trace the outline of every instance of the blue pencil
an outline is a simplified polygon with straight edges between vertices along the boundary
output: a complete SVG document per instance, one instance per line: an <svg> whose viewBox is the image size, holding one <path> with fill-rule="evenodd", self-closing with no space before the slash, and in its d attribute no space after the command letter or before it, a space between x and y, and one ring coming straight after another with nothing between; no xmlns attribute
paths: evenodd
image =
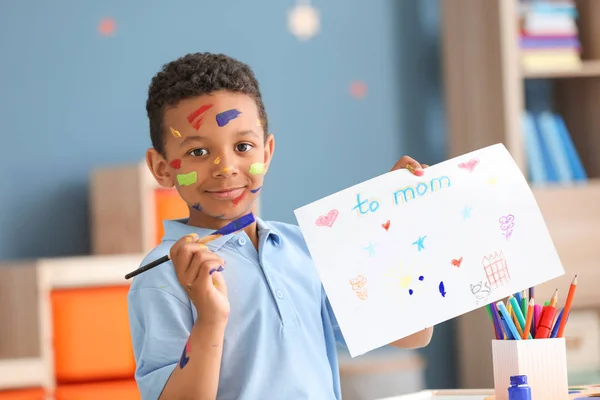
<svg viewBox="0 0 600 400"><path fill-rule="evenodd" d="M519 307L521 307L522 301L522 297L520 292L518 292L514 294L514 296L516 299L518 303Z"/></svg>
<svg viewBox="0 0 600 400"><path fill-rule="evenodd" d="M521 336L520 336L516 327L511 318L505 305L502 301L496 302L496 304L501 313L503 321L508 328L507 333L510 332L513 339L518 340L522 340Z"/></svg>
<svg viewBox="0 0 600 400"><path fill-rule="evenodd" d="M550 338L556 338L561 321L561 320L563 316L564 308L562 308L558 317L555 323L551 333ZM566 318L567 318L568 321L568 315ZM569 314L570 316L570 311Z"/></svg>

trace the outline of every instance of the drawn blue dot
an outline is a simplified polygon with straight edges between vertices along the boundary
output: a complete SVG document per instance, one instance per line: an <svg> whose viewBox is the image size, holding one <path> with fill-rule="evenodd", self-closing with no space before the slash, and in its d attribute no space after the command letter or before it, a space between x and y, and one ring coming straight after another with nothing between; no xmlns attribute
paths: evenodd
<svg viewBox="0 0 600 400"><path fill-rule="evenodd" d="M424 276L419 276L419 280L422 281L424 280Z"/></svg>
<svg viewBox="0 0 600 400"><path fill-rule="evenodd" d="M409 294L412 295L414 293L412 289L409 289Z"/></svg>

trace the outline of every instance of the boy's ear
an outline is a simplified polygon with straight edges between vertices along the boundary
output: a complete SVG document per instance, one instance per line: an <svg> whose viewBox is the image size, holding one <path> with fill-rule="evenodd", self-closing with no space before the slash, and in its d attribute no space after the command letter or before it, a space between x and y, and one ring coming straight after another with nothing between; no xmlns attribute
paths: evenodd
<svg viewBox="0 0 600 400"><path fill-rule="evenodd" d="M175 183L174 181L174 177L170 174L167 162L161 154L157 150L153 148L149 148L146 153L146 159L147 165L149 169L160 186L168 188L169 187L173 187Z"/></svg>
<svg viewBox="0 0 600 400"><path fill-rule="evenodd" d="M264 151L264 155L265 173L266 173L268 169L273 156L275 146L274 137L272 134L268 134L266 140L265 139Z"/></svg>

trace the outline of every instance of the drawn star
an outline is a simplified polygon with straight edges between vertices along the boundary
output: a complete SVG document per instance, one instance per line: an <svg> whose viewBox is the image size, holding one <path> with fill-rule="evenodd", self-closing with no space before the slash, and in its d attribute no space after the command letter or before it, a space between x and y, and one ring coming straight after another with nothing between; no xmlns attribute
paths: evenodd
<svg viewBox="0 0 600 400"><path fill-rule="evenodd" d="M465 219L470 218L470 214L473 208L471 207L465 206L461 213L463 214L463 219Z"/></svg>
<svg viewBox="0 0 600 400"><path fill-rule="evenodd" d="M417 249L419 252L423 249L425 248L423 242L427 236L422 236L424 237L419 237L418 240L412 243L413 245L417 245Z"/></svg>
<svg viewBox="0 0 600 400"><path fill-rule="evenodd" d="M374 245L370 242L369 241L369 246L365 247L364 249L368 251L369 255L370 256L374 256L375 252L375 250Z"/></svg>

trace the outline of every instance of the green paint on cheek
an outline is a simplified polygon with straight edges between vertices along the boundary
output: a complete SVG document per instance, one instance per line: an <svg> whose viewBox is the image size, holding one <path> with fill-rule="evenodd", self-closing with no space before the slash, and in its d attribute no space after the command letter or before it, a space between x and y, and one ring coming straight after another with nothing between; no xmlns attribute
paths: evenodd
<svg viewBox="0 0 600 400"><path fill-rule="evenodd" d="M259 174L264 174L265 170L265 164L263 163L255 163L250 166L250 174L254 175Z"/></svg>
<svg viewBox="0 0 600 400"><path fill-rule="evenodd" d="M198 172L194 171L186 174L178 174L177 177L178 182L180 186L189 186L197 182L197 173Z"/></svg>

